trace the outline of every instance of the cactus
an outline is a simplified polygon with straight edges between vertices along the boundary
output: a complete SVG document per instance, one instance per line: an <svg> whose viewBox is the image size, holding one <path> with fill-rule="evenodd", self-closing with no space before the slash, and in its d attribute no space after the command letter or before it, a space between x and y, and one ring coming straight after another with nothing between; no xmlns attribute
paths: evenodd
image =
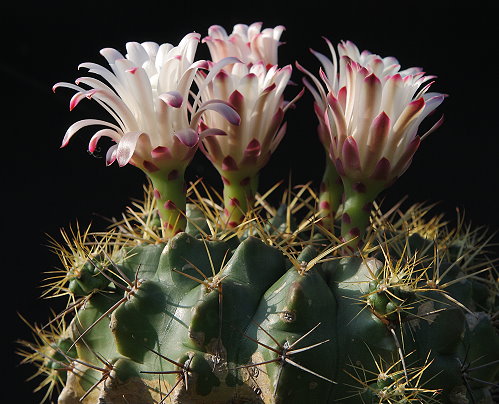
<svg viewBox="0 0 499 404"><path fill-rule="evenodd" d="M193 402L214 403L241 402L269 403L336 402L439 402L443 403L474 402L492 403L490 388L499 372L499 337L493 324L497 308L497 291L485 258L486 243L473 232L450 232L439 222L424 223L422 216L428 211L417 205L400 217L387 217L372 211L377 228L369 233L361 256L342 256L336 240L321 229L319 217L293 225L285 218L300 215L296 207L313 197L311 189L296 191L288 207L255 215L237 234L227 230L210 233L222 208L210 209L209 198L188 205L187 230L161 243L161 220L154 209L152 188L143 206L138 204L107 235L86 233L57 247L65 267L47 287L47 293L72 297L67 310L51 322L52 332L41 336L40 345L25 343L32 351L25 360L38 362L49 383L62 383L59 403L122 403ZM71 319L68 326L60 326L65 318ZM445 254L436 257L437 249Z"/></svg>
<svg viewBox="0 0 499 404"><path fill-rule="evenodd" d="M279 186L258 194L258 176L285 133L284 114L301 96L301 92L288 104L282 96L291 74L291 66L277 68L277 53L282 27L261 31L261 24L235 27L230 37L221 27L213 26L206 39L214 60L193 62L199 35L188 35L178 46L128 43L126 57L111 49L102 50L114 73L90 62L82 65L106 79L116 91L96 79L80 78L77 85L61 83L55 87L69 87L77 91L70 104L71 109L84 98L94 98L117 119L117 125L89 119L72 124L64 139L64 147L77 130L90 124L107 126L90 139L90 151L104 135L118 143L109 149L106 163L134 164L144 171L150 181L142 202L135 202L107 232L80 231L62 232L62 241L53 240L53 250L61 257L62 269L50 273L42 296L67 300L66 308L42 326L32 325L35 342L21 341L23 362L39 366L35 376L44 378L37 389L47 388L44 400L56 393L59 404L238 403L493 403L499 366L498 300L497 273L487 250L491 240L484 229L474 230L459 217L457 229L450 228L440 216L428 218L430 207L416 204L404 212L399 204L385 213L375 201L376 196L406 170L421 139L416 135L419 123L444 100L443 94L427 93L429 85L414 93L428 79L415 67L400 72L392 59L364 53L348 42L337 47L341 58L337 69L334 48L328 43L335 63L313 50L325 68L321 75L326 87L300 65L296 65L313 82L303 81L314 97L319 136L327 153L326 170L318 193L311 184L285 188L280 206L274 206L268 198ZM184 170L199 147L219 171L224 185L223 196L199 180L184 189ZM389 98L399 90L399 105ZM192 93L191 83L196 83L200 92ZM366 90L359 97L355 85ZM94 87L84 90L80 83Z"/></svg>

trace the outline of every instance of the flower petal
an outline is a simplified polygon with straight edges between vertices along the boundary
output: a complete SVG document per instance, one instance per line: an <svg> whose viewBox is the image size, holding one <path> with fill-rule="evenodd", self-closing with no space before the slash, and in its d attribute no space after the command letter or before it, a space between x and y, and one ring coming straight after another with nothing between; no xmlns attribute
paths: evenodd
<svg viewBox="0 0 499 404"><path fill-rule="evenodd" d="M331 137L338 137L338 144L340 148L347 136L347 125L344 114L343 109L338 101L331 92L327 97L328 107L326 110L325 119L327 123L328 121ZM333 119L330 119L329 113L331 113ZM330 124L334 123L334 125Z"/></svg>
<svg viewBox="0 0 499 404"><path fill-rule="evenodd" d="M218 166L220 166L224 156L223 155L222 150L218 141L216 137L212 136L206 136L200 144L200 148L203 153L210 161Z"/></svg>
<svg viewBox="0 0 499 404"><path fill-rule="evenodd" d="M370 177L370 179L381 181L385 181L389 179L391 165L389 160L384 157L377 162L377 163Z"/></svg>
<svg viewBox="0 0 499 404"><path fill-rule="evenodd" d="M409 144L402 154L398 161L394 162L392 171L395 176L400 177L409 166L415 153L419 147L421 140L419 136L416 136Z"/></svg>
<svg viewBox="0 0 499 404"><path fill-rule="evenodd" d="M369 136L367 141L366 154L364 161L363 168L367 174L369 174L378 160L379 160L383 153L388 136L390 132L391 124L390 119L385 112L381 112L372 122L369 132Z"/></svg>
<svg viewBox="0 0 499 404"><path fill-rule="evenodd" d="M203 139L210 136L227 136L227 133L224 131L220 129L214 128L209 128L204 130L199 134L199 138L202 139Z"/></svg>
<svg viewBox="0 0 499 404"><path fill-rule="evenodd" d="M94 134L90 140L88 147L88 150L92 153L94 152L101 137L108 137L110 138L117 143L119 142L121 138L121 134L111 129L102 129Z"/></svg>
<svg viewBox="0 0 499 404"><path fill-rule="evenodd" d="M223 159L221 167L223 171L234 171L238 170L238 166L235 160L230 156L227 156Z"/></svg>
<svg viewBox="0 0 499 404"><path fill-rule="evenodd" d="M114 144L116 145L112 145L108 150L106 154L106 165L108 166L112 164L116 159L116 154L118 146L118 144Z"/></svg>
<svg viewBox="0 0 499 404"><path fill-rule="evenodd" d="M221 70L225 67L232 64L242 63L238 58L234 57L227 57L212 65L208 74L201 84L197 87L199 88L198 94L193 103L194 109L196 108L202 93L203 93L208 85Z"/></svg>
<svg viewBox="0 0 499 404"><path fill-rule="evenodd" d="M118 144L118 147L116 151L116 159L120 167L122 167L128 163L134 154L136 149L138 140L141 135L146 135L145 133L138 131L131 132L125 133Z"/></svg>
<svg viewBox="0 0 499 404"><path fill-rule="evenodd" d="M174 108L179 108L182 106L183 100L183 96L177 91L169 91L159 95L158 99L159 98L165 102L168 105Z"/></svg>
<svg viewBox="0 0 499 404"><path fill-rule="evenodd" d="M257 156L260 154L261 150L261 146L259 141L255 138L253 138L247 145L244 151L244 155L247 156Z"/></svg>
<svg viewBox="0 0 499 404"><path fill-rule="evenodd" d="M174 133L174 135L181 143L190 148L191 148L197 145L199 140L199 136L198 136L197 132L190 128L186 128L186 129L179 130Z"/></svg>
<svg viewBox="0 0 499 404"><path fill-rule="evenodd" d="M343 161L345 171L349 176L351 172L356 172L361 169L360 158L358 149L357 144L353 136L348 136L343 144L341 160Z"/></svg>
<svg viewBox="0 0 499 404"><path fill-rule="evenodd" d="M171 159L172 155L168 147L162 146L158 146L152 150L151 153L151 157L154 159Z"/></svg>
<svg viewBox="0 0 499 404"><path fill-rule="evenodd" d="M93 119L86 119L82 120L76 122L69 127L66 132L61 145L61 148L66 146L77 131L87 126L98 125L106 126L111 128L115 130L119 133L122 133L119 127L115 125L105 121Z"/></svg>
<svg viewBox="0 0 499 404"><path fill-rule="evenodd" d="M224 101L218 100L209 100L201 105L192 118L191 123L191 127L195 127L199 121L203 113L207 110L212 110L218 113L226 119L230 124L238 126L240 124L241 120L239 115L233 107L228 103Z"/></svg>

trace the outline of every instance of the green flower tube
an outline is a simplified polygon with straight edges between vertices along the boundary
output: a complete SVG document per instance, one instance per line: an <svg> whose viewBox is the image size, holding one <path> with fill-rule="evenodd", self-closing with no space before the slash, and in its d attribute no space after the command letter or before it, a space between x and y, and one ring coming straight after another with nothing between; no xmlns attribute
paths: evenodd
<svg viewBox="0 0 499 404"><path fill-rule="evenodd" d="M153 194L159 214L162 220L164 238L170 238L179 232L185 230L186 224L185 209L186 211L186 199L184 179L184 171L173 170L168 173L162 172L153 173L148 175L151 180L153 187Z"/></svg>
<svg viewBox="0 0 499 404"><path fill-rule="evenodd" d="M343 192L343 184L341 178L338 174L336 169L330 159L327 156L326 161L326 166L320 187L319 204L319 217L321 218L321 222L324 227L330 230L333 235L334 233L334 228L335 218L342 200Z"/></svg>

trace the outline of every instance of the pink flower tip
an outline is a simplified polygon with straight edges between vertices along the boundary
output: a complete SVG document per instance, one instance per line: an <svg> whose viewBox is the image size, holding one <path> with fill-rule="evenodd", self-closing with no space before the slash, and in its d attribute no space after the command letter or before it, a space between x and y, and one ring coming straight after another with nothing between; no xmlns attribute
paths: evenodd
<svg viewBox="0 0 499 404"><path fill-rule="evenodd" d="M158 146L151 151L151 156L153 159L170 158L171 156L171 154L168 148L169 147L160 146Z"/></svg>
<svg viewBox="0 0 499 404"><path fill-rule="evenodd" d="M364 79L364 82L371 85L378 84L378 83L381 84L381 82L379 78L373 73L370 73L372 74L368 74Z"/></svg>
<svg viewBox="0 0 499 404"><path fill-rule="evenodd" d="M415 110L416 111L417 111L423 108L425 104L425 101L423 97L419 97L419 98L415 100L408 104Z"/></svg>

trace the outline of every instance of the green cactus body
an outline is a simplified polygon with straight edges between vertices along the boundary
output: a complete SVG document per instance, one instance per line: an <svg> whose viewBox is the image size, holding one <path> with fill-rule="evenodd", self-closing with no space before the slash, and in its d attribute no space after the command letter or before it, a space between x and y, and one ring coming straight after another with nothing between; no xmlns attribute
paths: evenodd
<svg viewBox="0 0 499 404"><path fill-rule="evenodd" d="M281 228L289 214L283 205L259 233L260 237L247 236L253 232L213 239L204 236L209 228L207 220L200 210L189 204L187 232L181 232L167 242L126 242L110 256L100 250L79 268L68 271L68 289L81 302L66 332L51 339L51 360L45 360L45 366L63 374L59 403L235 403L436 402L453 404L465 402L493 403L491 388L499 370L499 339L490 314L490 285L468 276L451 250L445 261L418 260L419 251L433 251L433 243L415 233L407 237L390 228L385 235L394 241L387 243L368 241L366 246L375 250L371 257L325 254L327 241L322 235L303 232L302 237L310 237L309 242L300 242L301 253L295 256L278 245L285 241ZM284 231L295 231L300 226L295 223ZM489 311L483 311L487 301Z"/></svg>

